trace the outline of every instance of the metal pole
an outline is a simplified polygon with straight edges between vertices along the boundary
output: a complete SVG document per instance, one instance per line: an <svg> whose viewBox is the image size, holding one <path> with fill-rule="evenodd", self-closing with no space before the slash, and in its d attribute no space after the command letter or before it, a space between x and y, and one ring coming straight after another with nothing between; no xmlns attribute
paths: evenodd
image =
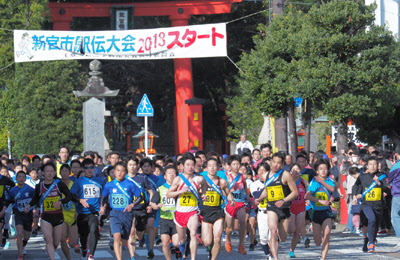
<svg viewBox="0 0 400 260"><path fill-rule="evenodd" d="M146 158L148 155L148 116L146 116L144 117L145 121L145 145L144 143Z"/></svg>
<svg viewBox="0 0 400 260"><path fill-rule="evenodd" d="M7 137L8 151L9 159L13 158L12 157L11 150L11 143L10 132L11 131L7 130Z"/></svg>

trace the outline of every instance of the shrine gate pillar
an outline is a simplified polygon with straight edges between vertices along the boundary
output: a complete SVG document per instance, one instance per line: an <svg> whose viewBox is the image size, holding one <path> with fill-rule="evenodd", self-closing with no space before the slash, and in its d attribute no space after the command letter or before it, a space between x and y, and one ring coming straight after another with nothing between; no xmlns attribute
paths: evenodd
<svg viewBox="0 0 400 260"><path fill-rule="evenodd" d="M198 144L199 151L203 149L203 144L202 129L197 129L200 127L192 120L190 120L189 112L189 105L184 102L193 98L194 96L192 70L191 58L182 58L180 59L174 59L174 75L176 99L175 138L179 138L175 142L175 154L183 153L191 149L190 145ZM169 17L172 26L187 26L191 15L175 15ZM198 118L202 119L202 109L197 109Z"/></svg>

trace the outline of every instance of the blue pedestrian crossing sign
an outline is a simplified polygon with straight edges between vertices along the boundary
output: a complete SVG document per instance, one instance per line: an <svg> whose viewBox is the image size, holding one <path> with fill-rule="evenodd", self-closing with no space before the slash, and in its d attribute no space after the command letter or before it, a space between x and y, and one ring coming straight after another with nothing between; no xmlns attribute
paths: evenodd
<svg viewBox="0 0 400 260"><path fill-rule="evenodd" d="M146 94L144 94L137 109L137 116L139 117L150 116L154 116L154 110Z"/></svg>

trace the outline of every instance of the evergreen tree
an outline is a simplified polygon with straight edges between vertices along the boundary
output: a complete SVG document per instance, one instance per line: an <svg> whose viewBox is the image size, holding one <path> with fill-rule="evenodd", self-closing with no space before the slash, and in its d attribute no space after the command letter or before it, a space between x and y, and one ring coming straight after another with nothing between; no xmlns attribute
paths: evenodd
<svg viewBox="0 0 400 260"><path fill-rule="evenodd" d="M323 113L339 125L339 151L345 149L347 133L346 122L348 118L375 117L384 109L392 107L398 102L397 83L400 75L397 59L398 46L390 32L379 26L373 25L375 5L367 6L361 2L337 0L320 5L314 5L307 14L292 7L288 8L286 12L273 20L269 27L259 26L265 34L254 38L256 48L249 54L244 54L239 65L244 71L238 80L240 93L250 93L261 111L273 115L278 116L286 111L291 102L293 97L298 95L311 102L315 111ZM240 106L232 108L240 111Z"/></svg>
<svg viewBox="0 0 400 260"><path fill-rule="evenodd" d="M10 132L13 146L11 151L17 155L39 153L57 153L60 145L67 145L73 150L82 150L82 142L81 101L74 97L72 91L83 85L79 71L79 64L75 61L57 61L53 62L38 62L15 64L5 69L0 72L0 82L3 88L0 101L2 122L0 126ZM46 22L47 0L31 1L0 0L0 27L12 30L16 29L29 30L41 30ZM13 59L13 36L11 31L1 30L0 35L1 42L0 55L0 65L4 66L11 63Z"/></svg>

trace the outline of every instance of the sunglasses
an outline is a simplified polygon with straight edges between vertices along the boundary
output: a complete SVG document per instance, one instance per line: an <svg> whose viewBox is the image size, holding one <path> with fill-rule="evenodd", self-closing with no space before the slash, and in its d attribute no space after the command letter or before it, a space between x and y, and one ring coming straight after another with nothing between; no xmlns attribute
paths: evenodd
<svg viewBox="0 0 400 260"><path fill-rule="evenodd" d="M89 170L94 169L94 166L87 166L89 167L85 167L83 168Z"/></svg>

